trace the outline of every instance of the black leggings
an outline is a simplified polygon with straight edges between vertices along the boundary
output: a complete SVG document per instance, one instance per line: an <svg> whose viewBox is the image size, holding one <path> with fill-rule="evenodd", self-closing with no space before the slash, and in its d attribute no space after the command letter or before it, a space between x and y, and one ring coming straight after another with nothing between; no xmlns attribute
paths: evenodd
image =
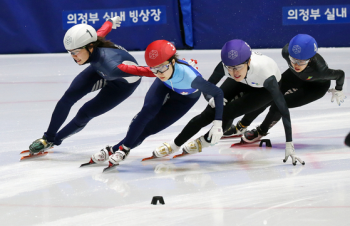
<svg viewBox="0 0 350 226"><path fill-rule="evenodd" d="M272 97L269 92L269 91L264 88L254 88L246 84L237 82L229 77L220 87L224 93L224 98L228 99L228 103L224 106L223 119L223 128L224 132L230 125L228 124L234 119L242 115L258 110L272 101ZM201 128L211 124L215 117L215 109L208 105L204 111L199 115L195 116L185 127L182 131L175 139L175 144L179 146L183 144L198 132ZM230 101L236 96L240 94L242 92L245 94L240 98L231 102ZM209 132L204 136L207 140Z"/></svg>
<svg viewBox="0 0 350 226"><path fill-rule="evenodd" d="M330 81L314 82L307 82L300 79L289 69L282 74L281 85L281 92L285 94L285 99L287 104L288 108L294 108L302 106L317 100L323 97L327 92L329 88L331 83ZM281 119L281 115L276 105L271 102L265 106L255 111L245 115L240 122L245 126L249 126L254 119L260 114L269 106L271 106L267 115L265 119L260 126L261 130L264 132L266 132L275 124ZM285 93L290 90L290 93L286 94Z"/></svg>

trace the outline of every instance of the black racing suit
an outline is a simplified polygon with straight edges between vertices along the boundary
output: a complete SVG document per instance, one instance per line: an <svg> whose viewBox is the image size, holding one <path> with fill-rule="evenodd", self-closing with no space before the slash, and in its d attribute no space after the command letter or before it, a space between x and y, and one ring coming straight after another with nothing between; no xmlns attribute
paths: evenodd
<svg viewBox="0 0 350 226"><path fill-rule="evenodd" d="M336 80L336 84L335 89L341 91L345 77L344 71L329 69L327 64L321 55L317 53L310 61L305 69L299 73L294 70L289 58L288 45L287 43L282 50L282 56L287 61L289 68L282 74L281 85L281 92L285 94L285 99L289 109L302 106L312 102L321 98L325 95L329 88L331 83L330 80ZM269 106L271 105L269 112L262 124L259 126L264 134L276 123L281 119L281 115L273 102L258 110L251 113L247 114L242 118L241 123L245 126L249 126L253 120Z"/></svg>

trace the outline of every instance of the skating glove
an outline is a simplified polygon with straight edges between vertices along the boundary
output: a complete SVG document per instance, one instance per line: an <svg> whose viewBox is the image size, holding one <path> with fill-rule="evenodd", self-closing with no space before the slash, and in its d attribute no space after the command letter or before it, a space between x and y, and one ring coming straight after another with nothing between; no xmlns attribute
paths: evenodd
<svg viewBox="0 0 350 226"><path fill-rule="evenodd" d="M197 60L194 60L192 59L187 62L187 63L193 67L196 67L197 63ZM198 69L198 68L197 67L197 69Z"/></svg>
<svg viewBox="0 0 350 226"><path fill-rule="evenodd" d="M112 27L114 29L118 29L116 28L122 26L120 25L121 23L121 18L118 16L114 17L109 19L111 20L113 24Z"/></svg>
<svg viewBox="0 0 350 226"><path fill-rule="evenodd" d="M198 70L198 67L196 67L197 63L197 60L192 59L186 62L188 63L188 64L197 70ZM182 60L186 61L186 60L184 57Z"/></svg>
<svg viewBox="0 0 350 226"><path fill-rule="evenodd" d="M343 92L332 88L333 89L330 89L327 91L332 93L332 97L331 102L334 102L334 99L336 99L338 105L340 106L342 102L343 104L344 100L346 97Z"/></svg>
<svg viewBox="0 0 350 226"><path fill-rule="evenodd" d="M284 158L283 162L287 162L287 161L289 157L289 155L292 159L292 164L295 165L296 165L297 161L295 160L297 160L303 165L305 165L305 162L300 159L299 157L295 156L295 151L294 147L293 142L286 142L285 156L285 160Z"/></svg>
<svg viewBox="0 0 350 226"><path fill-rule="evenodd" d="M215 108L215 101L213 96L209 101L208 104L213 108ZM223 102L224 106L225 106L228 101L226 101L228 100L224 98Z"/></svg>
<svg viewBox="0 0 350 226"><path fill-rule="evenodd" d="M220 120L215 120L214 119L212 128L210 129L208 139L211 140L211 144L215 144L220 140L223 135L222 125L222 121Z"/></svg>

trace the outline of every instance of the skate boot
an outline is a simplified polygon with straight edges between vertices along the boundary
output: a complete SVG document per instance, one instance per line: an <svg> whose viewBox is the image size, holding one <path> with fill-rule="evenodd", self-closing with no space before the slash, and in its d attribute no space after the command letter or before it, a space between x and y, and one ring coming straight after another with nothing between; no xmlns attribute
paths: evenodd
<svg viewBox="0 0 350 226"><path fill-rule="evenodd" d="M31 154L36 154L40 152L43 152L53 147L54 146L53 142L48 142L45 136L43 136L43 137L36 140L29 146L29 150Z"/></svg>
<svg viewBox="0 0 350 226"><path fill-rule="evenodd" d="M109 156L109 166L104 169L103 172L107 171L105 170L110 170L110 169L115 167L118 166L121 161L125 160L125 159L128 155L130 151L130 148L128 148L123 145L122 145L118 148L120 149L113 154Z"/></svg>
<svg viewBox="0 0 350 226"><path fill-rule="evenodd" d="M164 144L158 147L153 151L153 155L159 158L160 157L164 157L168 155L176 152L179 151L180 147L175 144L173 140L172 142L168 143L162 143Z"/></svg>
<svg viewBox="0 0 350 226"><path fill-rule="evenodd" d="M242 125L241 121L238 121L236 125L237 126L231 125L231 127L227 130L225 131L223 136L222 139L229 138L239 137L243 135L247 129L247 126Z"/></svg>
<svg viewBox="0 0 350 226"><path fill-rule="evenodd" d="M261 126L257 126L256 129L250 130L249 132L249 130L244 133L242 137L242 140L247 143L253 143L260 140L260 139L268 134L267 132L263 132L260 127Z"/></svg>
<svg viewBox="0 0 350 226"><path fill-rule="evenodd" d="M113 154L109 156L109 162L115 165L117 165L127 157L130 151L131 150L123 145L122 145L118 148L120 149Z"/></svg>
<svg viewBox="0 0 350 226"><path fill-rule="evenodd" d="M103 149L96 153L92 155L90 161L86 163L80 165L82 166L79 167L83 167L88 166L94 164L99 164L103 163L108 160L109 156L113 154L113 152L112 147L107 145L106 148Z"/></svg>
<svg viewBox="0 0 350 226"><path fill-rule="evenodd" d="M172 141L168 143L166 142L162 144L162 145L158 147L152 152L152 156L150 157L145 158L141 161L144 161L152 159L164 157L174 153L178 151L179 151L180 147L175 144L174 141Z"/></svg>
<svg viewBox="0 0 350 226"><path fill-rule="evenodd" d="M176 155L172 158L175 158L183 156L189 154L195 154L203 151L202 150L202 149L207 147L211 146L210 142L207 142L204 137L205 136L202 136L198 138L185 144L183 149L183 153L178 155Z"/></svg>
<svg viewBox="0 0 350 226"><path fill-rule="evenodd" d="M109 159L109 155L110 157L113 153L112 147L107 145L106 148L100 150L99 152L92 155L91 160L95 163L99 164L103 163Z"/></svg>

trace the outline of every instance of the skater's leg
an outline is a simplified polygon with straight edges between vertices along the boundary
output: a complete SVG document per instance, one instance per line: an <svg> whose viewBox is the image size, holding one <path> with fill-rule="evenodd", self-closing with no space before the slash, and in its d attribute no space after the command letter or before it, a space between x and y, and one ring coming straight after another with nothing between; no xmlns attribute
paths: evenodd
<svg viewBox="0 0 350 226"><path fill-rule="evenodd" d="M164 85L162 81L156 78L147 93L145 97L144 105L139 113L135 116L131 122L123 144L127 147L131 148L137 146L137 142L136 141L144 130L144 129L149 122L154 119L162 107L168 100L172 91ZM116 144L113 148L113 150L117 150L118 146Z"/></svg>
<svg viewBox="0 0 350 226"><path fill-rule="evenodd" d="M244 115L244 117L235 124L232 124L234 119L230 119L227 123L226 127L223 127L225 132L223 137L232 137L242 135L244 134L250 124L272 103L268 103L268 104L257 110L250 113Z"/></svg>
<svg viewBox="0 0 350 226"><path fill-rule="evenodd" d="M194 94L192 94L191 97L181 95L173 92L169 99L162 107L158 113L146 126L143 131L140 135L135 141L131 148L135 147L142 143L144 139L151 135L156 134L161 131L167 128L177 121L189 111L198 100L200 96L200 92ZM176 111L173 110L176 109Z"/></svg>
<svg viewBox="0 0 350 226"><path fill-rule="evenodd" d="M265 111L265 109L271 105L271 102L262 107L254 111L244 115L244 116L241 120L241 124L245 126L246 127L250 125L251 125L251 124L261 113Z"/></svg>
<svg viewBox="0 0 350 226"><path fill-rule="evenodd" d="M317 100L323 97L327 92L330 86L330 81L326 81L328 82L316 83L317 82L311 83L307 83L302 87L299 88L291 93L289 93L284 96L287 104L288 108L294 108L302 106L308 104ZM278 110L276 105L272 104L269 110L268 114L263 122L260 127L263 132L265 133L275 124L281 119L281 115Z"/></svg>
<svg viewBox="0 0 350 226"><path fill-rule="evenodd" d="M99 84L103 85L105 80L103 79L89 66L76 77L72 82L70 86L63 96L58 102L53 112L49 126L43 137L36 140L29 146L29 150L33 153L44 151L50 148L54 145L57 143L54 143L57 131L62 125L66 119L72 106L80 99L88 93L94 91L94 87L97 89L97 86L94 86L95 84Z"/></svg>
<svg viewBox="0 0 350 226"><path fill-rule="evenodd" d="M232 102L231 102L224 107L223 120L223 125L226 125L229 121L238 117L242 115L247 114L262 108L271 102L272 98L269 92L265 89L258 89L249 87L244 93L244 95L240 98ZM204 137L207 139L209 135L209 132L207 132Z"/></svg>
<svg viewBox="0 0 350 226"><path fill-rule="evenodd" d="M175 139L175 144L179 146L183 145L183 144L198 132L200 131L200 129L210 124L214 120L215 114L215 109L208 105L207 105L206 109L199 115L191 119L191 120L185 127L182 131ZM220 87L224 93L224 97L228 102L230 104L239 100L240 98L236 100L232 101L236 96L243 92L248 91L245 89L250 87L240 83L239 83L232 79L228 78ZM227 121L223 122L223 126L230 127L228 119ZM225 111L226 106L223 110Z"/></svg>
<svg viewBox="0 0 350 226"><path fill-rule="evenodd" d="M139 84L141 80L134 83L114 82L116 81L108 82L106 86L102 88L100 92L91 100L84 104L82 108L78 112L76 116L61 130L57 134L55 140L55 144L57 145L61 144L62 140L82 130L87 124L91 119L95 117L105 113L117 106L132 94Z"/></svg>
<svg viewBox="0 0 350 226"><path fill-rule="evenodd" d="M181 132L175 139L175 141L174 141L177 146L181 146L182 145L193 136L200 131L200 129L210 124L214 120L215 116L215 110L208 105L204 111L200 114L191 119Z"/></svg>
<svg viewBox="0 0 350 226"><path fill-rule="evenodd" d="M80 99L87 94L92 91L93 88L96 83L104 81L94 70L90 65L76 77L72 82L70 86L63 96L58 102L53 112L49 126L46 132L45 131L45 136L49 142L54 142L56 134L59 129L62 125L66 119L72 106Z"/></svg>

